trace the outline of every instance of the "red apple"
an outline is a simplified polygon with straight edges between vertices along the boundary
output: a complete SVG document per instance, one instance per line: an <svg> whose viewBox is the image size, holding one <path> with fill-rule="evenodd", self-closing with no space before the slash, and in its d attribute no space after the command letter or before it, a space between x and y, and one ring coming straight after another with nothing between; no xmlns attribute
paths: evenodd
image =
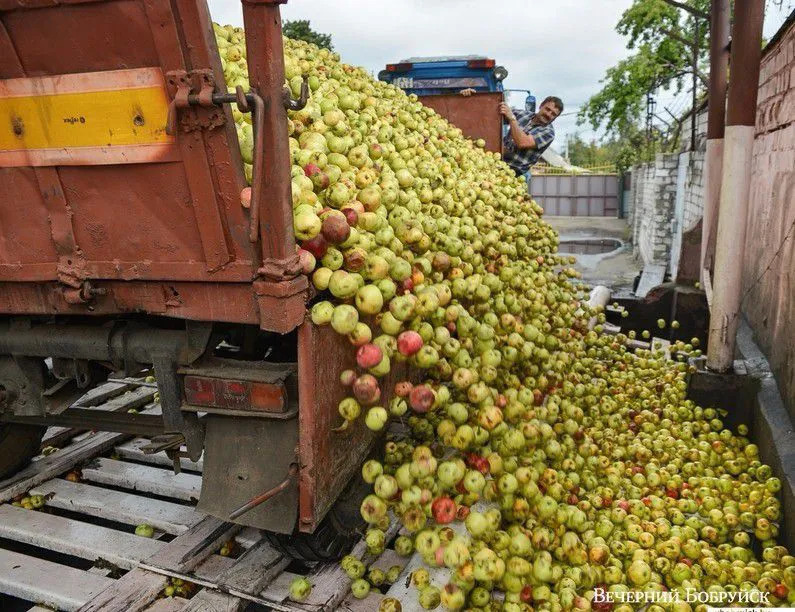
<svg viewBox="0 0 795 612"><path fill-rule="evenodd" d="M330 214L325 217L322 222L321 232L323 236L329 243L338 244L345 242L350 235L350 226L346 218L342 213L337 214Z"/></svg>
<svg viewBox="0 0 795 612"><path fill-rule="evenodd" d="M423 345L422 337L416 331L408 330L398 334L397 343L398 351L405 356L411 356L418 352Z"/></svg>
<svg viewBox="0 0 795 612"><path fill-rule="evenodd" d="M456 516L456 507L455 503L450 497L443 496L436 499L432 502L431 509L435 521L440 524L447 524L453 521Z"/></svg>
<svg viewBox="0 0 795 612"><path fill-rule="evenodd" d="M310 240L303 242L302 248L312 254L316 259L320 259L326 254L328 247L328 243L321 233Z"/></svg>
<svg viewBox="0 0 795 612"><path fill-rule="evenodd" d="M378 345L371 343L360 346L356 353L357 364L363 369L368 369L377 366L383 360L383 353L381 348Z"/></svg>
<svg viewBox="0 0 795 612"><path fill-rule="evenodd" d="M359 402L364 405L371 405L376 403L380 399L381 393L377 379L370 374L363 374L354 381L352 388L354 395Z"/></svg>
<svg viewBox="0 0 795 612"><path fill-rule="evenodd" d="M430 409L435 399L433 391L426 385L421 384L421 385L414 386L409 395L409 402L412 409L418 413L427 413Z"/></svg>
<svg viewBox="0 0 795 612"><path fill-rule="evenodd" d="M347 207L343 209L342 208L342 212L345 216L349 225L354 227L358 222L358 214L353 208Z"/></svg>

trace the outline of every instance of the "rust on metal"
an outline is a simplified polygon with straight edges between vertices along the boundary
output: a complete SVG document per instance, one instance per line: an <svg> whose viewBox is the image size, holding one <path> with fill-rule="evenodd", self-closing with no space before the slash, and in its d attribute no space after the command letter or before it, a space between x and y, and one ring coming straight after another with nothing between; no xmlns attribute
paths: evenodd
<svg viewBox="0 0 795 612"><path fill-rule="evenodd" d="M144 312L182 319L260 325L260 314L257 300L253 299L251 283L167 282L103 281L103 287L108 294L96 298L92 303L92 315L107 315ZM24 283L0 281L0 312L7 313L37 315L53 315L86 314L85 305L73 305L66 302L63 296L64 285L54 282Z"/></svg>
<svg viewBox="0 0 795 612"><path fill-rule="evenodd" d="M728 89L728 103L726 125L755 126L761 55L761 40L764 15L764 0L747 0L736 3L731 46L731 78Z"/></svg>
<svg viewBox="0 0 795 612"><path fill-rule="evenodd" d="M262 174L263 187L260 193L252 195L250 212L258 214L263 258L293 262L297 257L292 227L292 209L289 144L284 131L287 120L287 114L282 101L284 81L284 55L278 2L243 2L243 8L250 86L267 102L258 141L267 144L265 163Z"/></svg>
<svg viewBox="0 0 795 612"><path fill-rule="evenodd" d="M265 152L265 105L263 99L253 92L254 109L252 118L254 139L251 201L256 204L250 207L249 242L257 242L259 238L261 208L258 204L262 202L263 185L265 170L264 160Z"/></svg>
<svg viewBox="0 0 795 612"><path fill-rule="evenodd" d="M299 453L301 468L299 483L299 530L309 533L315 529L369 452L378 434L369 431L361 418L347 428L343 434L332 431L342 420L338 412L338 404L346 395L344 387L337 383L339 372L346 368L355 368L355 353L347 340L337 334L328 326L317 327L307 321L298 330L299 440ZM381 380L382 404L386 406L392 396L395 382L408 379L408 366L395 363L389 375Z"/></svg>
<svg viewBox="0 0 795 612"><path fill-rule="evenodd" d="M485 150L502 153L502 119L498 109L499 103L503 101L503 94L496 92L476 92L467 97L457 94L431 95L420 97L420 101L425 105L433 109L440 115L462 130L465 136L474 140L481 138L485 140Z"/></svg>
<svg viewBox="0 0 795 612"><path fill-rule="evenodd" d="M257 280L253 283L260 317L260 328L285 334L294 330L303 323L306 312L306 303L308 292L308 278L302 275L291 279L278 282Z"/></svg>
<svg viewBox="0 0 795 612"><path fill-rule="evenodd" d="M710 60L708 116L707 139L723 138L724 134L729 60L729 41L730 19L729 0L712 0L710 15Z"/></svg>

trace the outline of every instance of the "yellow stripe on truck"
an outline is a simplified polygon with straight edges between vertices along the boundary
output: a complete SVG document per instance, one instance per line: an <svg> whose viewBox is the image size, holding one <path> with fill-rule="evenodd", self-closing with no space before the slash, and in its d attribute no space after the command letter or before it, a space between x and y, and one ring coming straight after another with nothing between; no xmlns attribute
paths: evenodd
<svg viewBox="0 0 795 612"><path fill-rule="evenodd" d="M8 151L23 149L50 149L54 148L119 146L141 144L163 144L173 141L165 132L168 110L168 101L163 88L151 87L138 89L0 98L0 149Z"/></svg>
<svg viewBox="0 0 795 612"><path fill-rule="evenodd" d="M122 70L20 78L0 80L0 167L147 163L179 160L175 137L165 134L170 100L161 68L139 68Z"/></svg>

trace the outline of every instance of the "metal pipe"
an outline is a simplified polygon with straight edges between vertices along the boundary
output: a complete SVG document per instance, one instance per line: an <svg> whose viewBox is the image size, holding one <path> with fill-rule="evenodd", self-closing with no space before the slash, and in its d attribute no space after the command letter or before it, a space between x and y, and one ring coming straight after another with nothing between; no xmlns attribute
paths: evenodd
<svg viewBox="0 0 795 612"><path fill-rule="evenodd" d="M247 503L230 513L228 520L233 521L241 516L255 507L260 505L278 494L288 487L292 480L298 473L298 464L294 463L290 466L287 477L282 482L261 494L253 498Z"/></svg>
<svg viewBox="0 0 795 612"><path fill-rule="evenodd" d="M732 77L729 86L728 101L714 275L714 296L709 329L707 367L718 372L729 371L733 364L737 329L740 317L743 262L745 247L750 191L750 184L761 53L761 41L764 10L764 0L737 0L732 35L731 55Z"/></svg>
<svg viewBox="0 0 795 612"><path fill-rule="evenodd" d="M259 212L259 229L262 242L262 260L297 261L293 231L289 143L285 127L288 117L283 101L283 90L285 77L281 22L279 5L287 0L242 0L250 83L251 89L259 94L265 102L263 121L262 139L267 145L262 152L269 157L262 170L263 178L263 189L257 194L252 193L251 210Z"/></svg>
<svg viewBox="0 0 795 612"><path fill-rule="evenodd" d="M692 98L691 102L692 106L691 115L691 142L690 147L692 152L696 150L696 127L697 121L696 112L698 89L698 62L700 47L699 41L700 31L700 21L695 18L695 28L694 39L692 49Z"/></svg>
<svg viewBox="0 0 795 612"><path fill-rule="evenodd" d="M730 19L729 0L711 0L709 97L707 139L705 161L705 196L702 229L700 268L702 285L706 284L703 274L704 269L711 271L713 267L722 171L729 58L729 39Z"/></svg>
<svg viewBox="0 0 795 612"><path fill-rule="evenodd" d="M599 285L593 288L589 296L588 305L593 309L601 308L604 309L607 305L611 297L611 292L608 287ZM591 330L597 325L597 316L592 316L588 324L588 329Z"/></svg>

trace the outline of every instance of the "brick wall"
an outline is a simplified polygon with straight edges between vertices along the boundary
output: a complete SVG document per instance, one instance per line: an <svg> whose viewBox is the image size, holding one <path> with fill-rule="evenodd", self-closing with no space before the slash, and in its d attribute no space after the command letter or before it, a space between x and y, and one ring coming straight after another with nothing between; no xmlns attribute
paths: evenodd
<svg viewBox="0 0 795 612"><path fill-rule="evenodd" d="M671 221L673 213L678 163L678 153L658 154L653 162L632 167L632 175L631 206L628 221L633 230L633 253L645 264L655 263L659 264L666 263L669 257L671 241Z"/></svg>
<svg viewBox="0 0 795 612"><path fill-rule="evenodd" d="M697 117L697 127L696 150L691 152L685 183L684 212L682 227L684 231L691 229L703 216L705 186L704 181L704 171L706 144L707 112L703 111ZM688 149L690 142L689 137L687 141Z"/></svg>
<svg viewBox="0 0 795 612"><path fill-rule="evenodd" d="M673 239L672 227L676 226L679 231L686 231L696 224L703 214L704 186L704 165L706 142L707 113L702 111L697 117L697 149L688 156L680 156L680 153L658 154L653 162L632 167L632 187L628 201L628 222L633 231L634 254L645 264L669 264ZM684 204L682 211L683 218L674 223L674 205L676 197L677 179L680 163L687 163L683 194ZM685 125L682 152L687 151L690 145L689 130Z"/></svg>
<svg viewBox="0 0 795 612"><path fill-rule="evenodd" d="M778 40L765 51L761 66L751 184L751 196L747 225L747 239L743 262L743 290L745 296L743 308L760 346L768 356L779 387L792 417L795 421L795 299L795 21L791 21Z"/></svg>

